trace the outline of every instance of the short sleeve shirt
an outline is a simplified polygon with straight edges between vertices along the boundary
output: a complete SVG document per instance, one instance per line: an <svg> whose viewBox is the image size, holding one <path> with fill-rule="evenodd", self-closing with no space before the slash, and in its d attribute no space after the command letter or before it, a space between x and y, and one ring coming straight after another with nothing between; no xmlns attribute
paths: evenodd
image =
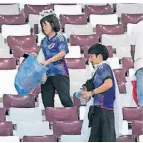
<svg viewBox="0 0 143 143"><path fill-rule="evenodd" d="M56 35L50 39L46 36L41 42L41 47L45 57L45 60L49 60L47 59L51 58L57 54L61 51L65 51L67 54L69 51L67 41L65 37L61 34L60 33L56 33ZM48 70L47 71L47 76L63 75L68 76L69 76L69 74L67 66L64 58L61 59L55 62L51 63L47 65Z"/></svg>
<svg viewBox="0 0 143 143"><path fill-rule="evenodd" d="M115 98L115 83L113 73L110 66L108 64L104 63L103 64L99 66L95 74L94 79L94 88L98 88L99 87L103 84L106 79L111 79L113 83L113 86L108 90L103 93L99 94L95 94L94 97L94 105L97 106L101 107L102 108L113 109L113 105Z"/></svg>

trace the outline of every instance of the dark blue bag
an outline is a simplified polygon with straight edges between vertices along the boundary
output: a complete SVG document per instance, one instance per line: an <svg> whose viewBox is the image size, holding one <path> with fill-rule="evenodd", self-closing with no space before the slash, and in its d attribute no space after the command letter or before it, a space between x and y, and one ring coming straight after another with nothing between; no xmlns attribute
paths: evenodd
<svg viewBox="0 0 143 143"><path fill-rule="evenodd" d="M43 75L47 70L47 68L39 63L36 58L32 55L29 55L28 57L21 66L15 78L15 87L19 95L27 95L31 93L32 93L33 90L39 85Z"/></svg>

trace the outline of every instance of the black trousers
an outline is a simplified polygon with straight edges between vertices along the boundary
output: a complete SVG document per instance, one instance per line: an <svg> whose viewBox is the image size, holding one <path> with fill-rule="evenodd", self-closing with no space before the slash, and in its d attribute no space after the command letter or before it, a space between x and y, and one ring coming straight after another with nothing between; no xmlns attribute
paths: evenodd
<svg viewBox="0 0 143 143"><path fill-rule="evenodd" d="M102 108L96 107L94 109L94 115L92 124L91 129L90 137L89 138L89 142L116 142L115 126L114 125L114 114L113 110L107 110Z"/></svg>
<svg viewBox="0 0 143 143"><path fill-rule="evenodd" d="M64 107L69 107L73 106L73 103L70 97L70 82L68 77L63 75L58 75L56 76L52 76L48 77L46 83L41 85L41 91L43 103L45 108L48 107L54 107L54 100L55 94L55 90L57 90L57 92L59 95L61 102Z"/></svg>

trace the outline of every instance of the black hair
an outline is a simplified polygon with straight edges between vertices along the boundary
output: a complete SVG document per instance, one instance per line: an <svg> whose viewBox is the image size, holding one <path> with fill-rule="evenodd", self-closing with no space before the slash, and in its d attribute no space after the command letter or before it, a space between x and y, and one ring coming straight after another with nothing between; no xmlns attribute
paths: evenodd
<svg viewBox="0 0 143 143"><path fill-rule="evenodd" d="M92 46L88 49L88 54L95 54L97 57L100 53L102 55L103 59L103 60L107 60L109 56L109 54L107 48L103 45L98 43Z"/></svg>
<svg viewBox="0 0 143 143"><path fill-rule="evenodd" d="M45 21L49 22L54 32L59 32L60 30L60 24L58 18L54 15L49 15L44 17L40 20L41 28L42 26L42 31L45 35L45 33L43 29L43 23L47 22Z"/></svg>

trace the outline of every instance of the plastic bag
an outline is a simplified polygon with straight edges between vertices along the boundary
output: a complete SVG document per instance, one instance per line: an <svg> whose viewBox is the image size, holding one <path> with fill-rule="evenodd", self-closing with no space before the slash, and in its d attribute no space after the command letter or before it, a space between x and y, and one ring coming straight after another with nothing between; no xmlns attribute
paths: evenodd
<svg viewBox="0 0 143 143"><path fill-rule="evenodd" d="M41 47L39 54L37 55L37 59L39 63L44 61L45 59L42 49ZM47 78L47 77L46 73L44 73L41 79L41 82L39 83L44 84L46 82Z"/></svg>
<svg viewBox="0 0 143 143"><path fill-rule="evenodd" d="M27 59L24 62L20 68L15 78L15 87L19 95L27 95L31 93L32 93L32 92L38 85L39 84L44 73L46 73L47 69L47 68L41 65L33 55L29 55Z"/></svg>

